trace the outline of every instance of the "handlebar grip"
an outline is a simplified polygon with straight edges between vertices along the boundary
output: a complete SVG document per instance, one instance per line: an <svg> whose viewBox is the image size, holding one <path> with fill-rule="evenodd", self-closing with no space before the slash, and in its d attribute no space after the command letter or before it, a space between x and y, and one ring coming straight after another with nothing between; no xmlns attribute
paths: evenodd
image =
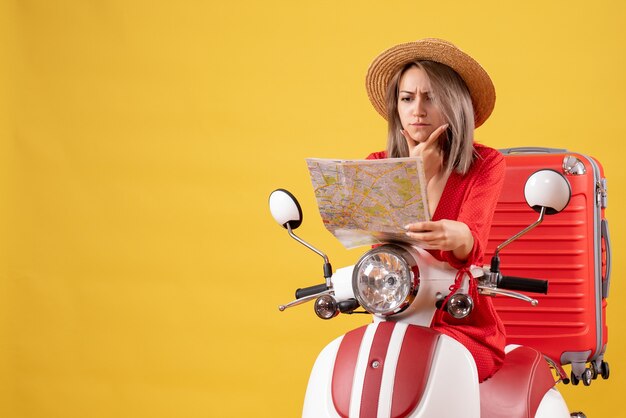
<svg viewBox="0 0 626 418"><path fill-rule="evenodd" d="M502 276L499 281L497 287L502 289L527 292L547 294L548 290L548 281L539 279L524 278L511 276Z"/></svg>
<svg viewBox="0 0 626 418"><path fill-rule="evenodd" d="M316 294L327 290L328 289L326 285L327 284L319 284L321 285L309 286L311 287L300 288L296 290L295 295L296 299L298 299Z"/></svg>

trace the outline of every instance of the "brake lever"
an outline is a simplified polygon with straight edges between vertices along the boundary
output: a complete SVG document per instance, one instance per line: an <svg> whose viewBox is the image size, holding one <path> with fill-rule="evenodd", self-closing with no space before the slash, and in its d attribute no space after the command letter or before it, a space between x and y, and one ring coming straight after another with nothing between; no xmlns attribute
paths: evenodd
<svg viewBox="0 0 626 418"><path fill-rule="evenodd" d="M278 309L282 312L288 308L290 308L310 301L316 299L321 296L324 295L328 294L332 294L332 289L330 289L311 295L297 299L284 305L279 305Z"/></svg>
<svg viewBox="0 0 626 418"><path fill-rule="evenodd" d="M533 306L538 306L538 300L517 292L501 289L500 289L486 285L477 285L480 294L492 296L499 295L505 296L521 300L529 303Z"/></svg>

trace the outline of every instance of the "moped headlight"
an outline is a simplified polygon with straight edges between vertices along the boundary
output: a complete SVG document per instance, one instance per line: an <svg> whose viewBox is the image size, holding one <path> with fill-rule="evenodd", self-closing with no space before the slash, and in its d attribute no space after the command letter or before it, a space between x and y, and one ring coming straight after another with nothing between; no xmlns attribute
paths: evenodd
<svg viewBox="0 0 626 418"><path fill-rule="evenodd" d="M362 256L354 268L352 284L355 297L364 309L373 314L384 316L392 315L403 311L412 303L418 291L419 285L419 271L413 257L403 247L392 244L387 244L371 250Z"/></svg>

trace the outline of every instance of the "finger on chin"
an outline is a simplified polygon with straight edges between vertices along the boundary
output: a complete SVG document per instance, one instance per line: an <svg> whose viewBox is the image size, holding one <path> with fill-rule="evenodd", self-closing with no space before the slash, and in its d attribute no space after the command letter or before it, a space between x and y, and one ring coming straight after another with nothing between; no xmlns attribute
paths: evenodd
<svg viewBox="0 0 626 418"><path fill-rule="evenodd" d="M426 141L428 145L435 143L441 136L445 131L449 125L447 124L446 124L441 126L436 129L435 130Z"/></svg>

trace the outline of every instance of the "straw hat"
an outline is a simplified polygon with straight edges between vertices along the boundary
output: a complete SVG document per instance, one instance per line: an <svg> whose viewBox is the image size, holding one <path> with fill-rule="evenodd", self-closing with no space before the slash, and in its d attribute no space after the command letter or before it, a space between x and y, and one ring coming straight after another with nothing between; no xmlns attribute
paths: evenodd
<svg viewBox="0 0 626 418"><path fill-rule="evenodd" d="M449 42L434 38L428 38L412 42L399 44L382 52L370 65L366 77L366 87L369 98L374 107L386 120L387 118L386 101L385 97L388 83L394 74L410 61L427 60L438 62L447 65L457 72L465 82L470 92L475 116L475 126L477 127L484 123L490 115L495 105L495 91L492 81L487 73L478 62Z"/></svg>

